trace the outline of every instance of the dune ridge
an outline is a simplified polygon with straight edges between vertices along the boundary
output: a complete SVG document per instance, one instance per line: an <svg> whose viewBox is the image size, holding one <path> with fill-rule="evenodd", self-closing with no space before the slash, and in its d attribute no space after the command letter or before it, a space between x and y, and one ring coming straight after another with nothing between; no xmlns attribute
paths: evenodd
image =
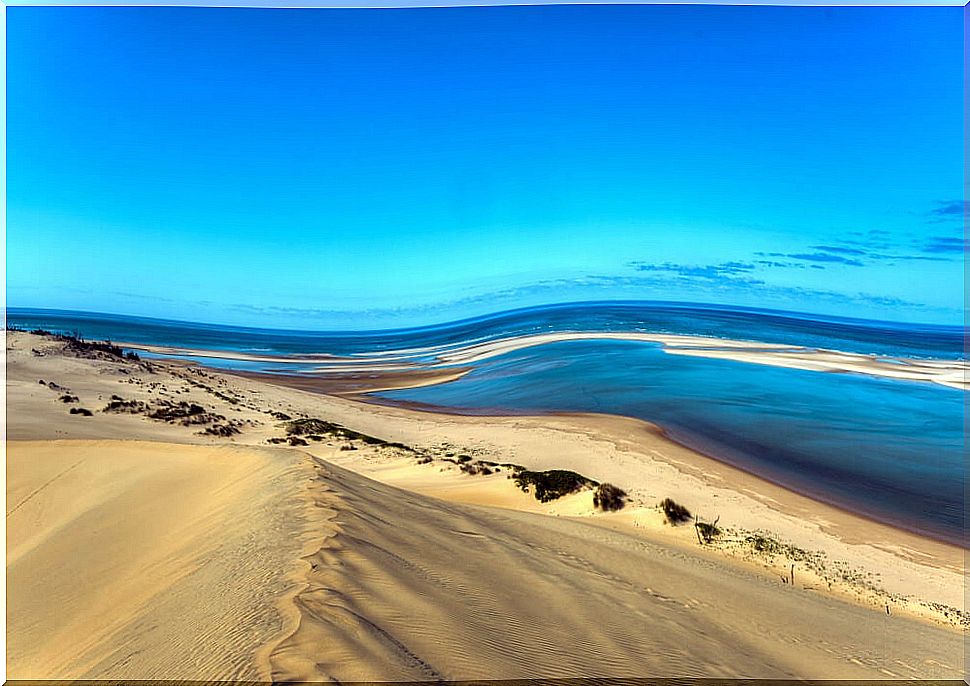
<svg viewBox="0 0 970 686"><path fill-rule="evenodd" d="M475 418L432 415L306 392L180 363L78 356L53 339L19 333L8 336L8 674L11 678L354 681L586 677L727 676L829 678L954 678L960 675L963 635L951 616L911 614L917 600L934 600L962 608L962 551L837 513L727 469L670 442L643 423L614 417ZM663 526L655 502L664 495L743 527L751 522L883 574L883 583L900 598L872 601L803 581L796 585L780 581L774 569L730 558L693 540L692 528ZM592 513L588 490L542 505L500 474L471 477L438 457L458 452L539 469L566 468L625 486L632 497L626 510L613 514ZM292 419L317 417L354 429L349 435L287 435Z"/></svg>
<svg viewBox="0 0 970 686"><path fill-rule="evenodd" d="M900 677L915 673L897 653L901 640L922 656L918 672L940 676L950 674L956 635L927 626L918 631L860 607L849 608L836 600L774 585L738 569L725 569L701 554L663 547L624 533L565 518L446 502L379 483L318 459L315 492L318 504L333 515L334 533L308 560L307 585L293 600L300 613L299 627L269 653L274 681L381 681L597 677L843 678ZM772 607L772 613L751 612L758 607Z"/></svg>
<svg viewBox="0 0 970 686"><path fill-rule="evenodd" d="M267 676L256 669L246 655L282 629L271 600L291 583L289 568L319 527L299 500L307 469L293 453L271 448L185 445L139 441L10 441L7 453L8 502L7 523L8 640L7 675L14 679L84 678L176 678L222 680L258 680Z"/></svg>

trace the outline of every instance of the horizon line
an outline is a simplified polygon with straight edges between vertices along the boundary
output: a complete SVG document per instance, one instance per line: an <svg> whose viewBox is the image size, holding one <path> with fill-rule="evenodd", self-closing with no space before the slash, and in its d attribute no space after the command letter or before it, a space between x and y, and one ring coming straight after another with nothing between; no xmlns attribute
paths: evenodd
<svg viewBox="0 0 970 686"><path fill-rule="evenodd" d="M940 324L848 317L800 311L698 302L651 300L592 300L568 301L506 309L473 316L414 326L402 327L359 329L302 329L285 327L277 328L174 319L116 312L15 306L5 305L3 328L8 329L8 320L11 312L79 315L93 317L140 320L155 323L220 328L229 330L297 334L341 335L360 334L385 334L410 332L468 324L514 314L560 308L600 306L637 306L691 310L735 311L805 321L825 322L835 324L860 325L952 331L960 331L966 339L966 324Z"/></svg>

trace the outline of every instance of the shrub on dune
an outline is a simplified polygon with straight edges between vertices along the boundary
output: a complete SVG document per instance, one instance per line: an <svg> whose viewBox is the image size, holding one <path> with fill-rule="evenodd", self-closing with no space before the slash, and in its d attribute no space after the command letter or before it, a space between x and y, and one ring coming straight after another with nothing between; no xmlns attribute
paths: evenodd
<svg viewBox="0 0 970 686"><path fill-rule="evenodd" d="M713 523L701 522L695 522L695 527L697 530L699 538L701 539L703 543L711 543L716 538L721 535L721 531L717 526L718 518Z"/></svg>
<svg viewBox="0 0 970 686"><path fill-rule="evenodd" d="M626 492L614 485L609 483L604 483L599 485L593 495L593 502L594 508L598 508L604 511L617 511L623 508L625 504Z"/></svg>
<svg viewBox="0 0 970 686"><path fill-rule="evenodd" d="M691 520L692 516L690 512L686 507L675 502L669 498L665 498L661 503L661 507L664 513L667 522L672 525L683 523Z"/></svg>
<svg viewBox="0 0 970 686"><path fill-rule="evenodd" d="M285 429L288 436L327 436L347 440L358 440L366 444L388 447L394 447L405 450L410 451L409 447L399 443L394 443L372 436L360 432L332 422L315 418L305 418L287 421Z"/></svg>
<svg viewBox="0 0 970 686"><path fill-rule="evenodd" d="M516 472L513 478L516 485L527 493L531 487L536 498L541 502L548 502L590 486L596 486L596 482L574 472L566 470L550 470L540 472L524 470Z"/></svg>

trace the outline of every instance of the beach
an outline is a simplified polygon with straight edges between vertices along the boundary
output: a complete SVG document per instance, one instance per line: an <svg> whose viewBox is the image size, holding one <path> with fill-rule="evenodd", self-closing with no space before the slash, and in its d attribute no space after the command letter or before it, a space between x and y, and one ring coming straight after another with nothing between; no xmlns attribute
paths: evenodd
<svg viewBox="0 0 970 686"><path fill-rule="evenodd" d="M8 451L7 472L8 678L250 679L351 681L554 677L957 678L963 674L964 551L809 499L685 448L645 421L599 414L507 417L458 416L359 402L290 379L243 376L174 360L128 360L97 352L72 352L53 337L7 332ZM617 513L595 510L588 489L543 504L515 486L511 464L530 470L566 469L625 489L629 503ZM725 532L705 545L691 524L669 525L657 503L668 497ZM792 352L782 346L756 351L743 345L737 353L780 365ZM351 430L289 433L293 421L314 419ZM922 365L920 380L952 384L954 369ZM715 351L679 342L674 354L725 354L723 340ZM493 348L448 357L449 365L468 364ZM823 358L845 372L863 361ZM877 360L866 367L889 375Z"/></svg>
<svg viewBox="0 0 970 686"><path fill-rule="evenodd" d="M965 80L966 44L955 8L828 2L558 2L363 0L316 8L281 2L51 3L14 0L7 21L9 174L4 332L6 567L5 678L21 686L332 684L338 686L730 686L738 684L954 683L970 676L967 442L970 365L966 320Z"/></svg>

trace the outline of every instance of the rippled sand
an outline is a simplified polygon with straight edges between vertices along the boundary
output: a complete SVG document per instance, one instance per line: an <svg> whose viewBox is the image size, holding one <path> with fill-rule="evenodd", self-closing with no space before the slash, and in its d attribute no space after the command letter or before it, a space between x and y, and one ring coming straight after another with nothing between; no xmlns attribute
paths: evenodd
<svg viewBox="0 0 970 686"><path fill-rule="evenodd" d="M659 488L694 507L723 500L725 518L753 516L796 537L813 535L869 564L906 589L963 595L948 549L900 536L906 550L893 551L839 539L814 521L824 511L724 471L628 421L600 419L600 435L581 418L503 419L442 417L369 406L174 364L140 364L65 356L56 343L25 334L8 337L7 578L7 672L10 679L361 680L511 678L571 676L718 676L830 678L959 677L963 655L962 632L893 612L785 583L755 565L740 564L693 543L690 532L657 525L649 489ZM628 486L644 502L617 516L594 515L584 494L541 506L502 476L469 477L359 442L326 440L305 446L270 447L266 440L282 435L281 421L269 412L322 417L414 446L448 444L499 453L529 466L574 468ZM241 433L228 438L199 435L199 427L157 422L143 415L100 412L112 395L143 401L192 401L239 423ZM861 522L838 529L856 536L885 530ZM78 405L93 410L91 417L68 414Z"/></svg>

